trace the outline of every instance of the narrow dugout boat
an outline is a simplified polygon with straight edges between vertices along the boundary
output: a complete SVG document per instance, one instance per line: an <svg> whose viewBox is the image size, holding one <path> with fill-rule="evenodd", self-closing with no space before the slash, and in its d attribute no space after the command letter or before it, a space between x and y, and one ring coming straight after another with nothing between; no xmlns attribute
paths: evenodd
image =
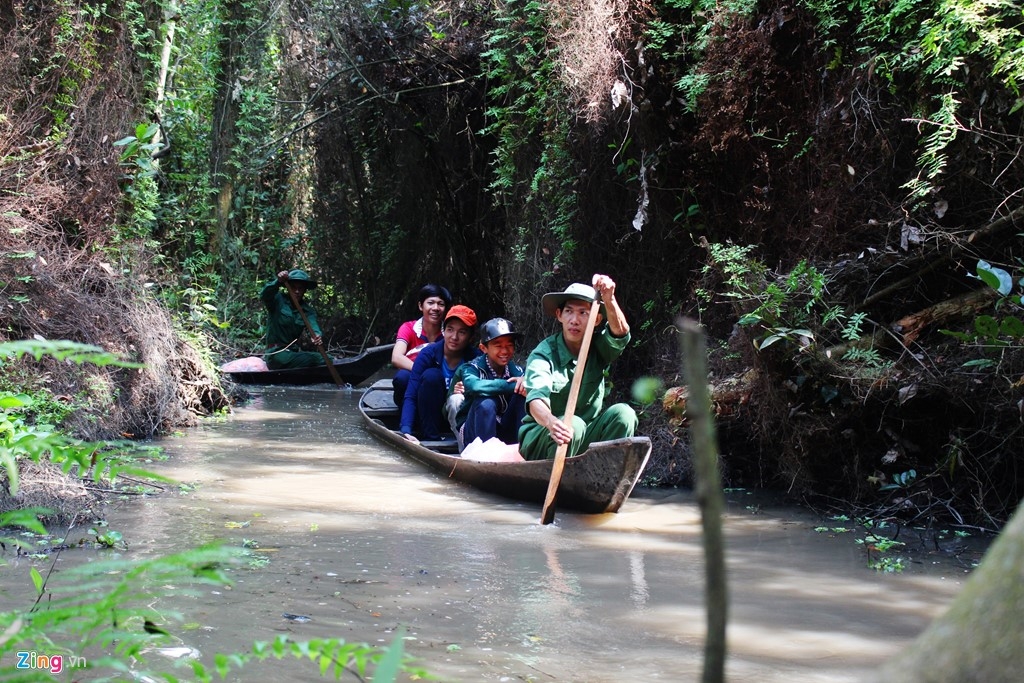
<svg viewBox="0 0 1024 683"><path fill-rule="evenodd" d="M306 385L322 383L334 383L329 368L325 365L311 367L269 370L261 357L249 357L232 361L221 366L221 370L235 382L248 385ZM343 382L353 385L363 382L389 362L394 343L367 348L355 356L334 359L334 367Z"/></svg>
<svg viewBox="0 0 1024 683"><path fill-rule="evenodd" d="M366 389L359 400L359 409L369 431L383 441L397 448L415 460L456 480L488 492L523 501L543 503L552 471L553 460L501 462L468 459L459 456L457 443L453 440L415 444L405 439L397 430L399 414L393 400L391 380L381 380ZM642 473L651 452L651 443L648 437L634 437L592 444L586 452L566 460L557 495L557 507L587 513L617 512L629 496Z"/></svg>

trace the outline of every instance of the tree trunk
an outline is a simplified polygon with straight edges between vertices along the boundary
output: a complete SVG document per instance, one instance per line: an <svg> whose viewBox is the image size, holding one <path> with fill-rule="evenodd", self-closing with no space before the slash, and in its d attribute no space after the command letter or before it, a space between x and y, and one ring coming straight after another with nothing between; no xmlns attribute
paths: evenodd
<svg viewBox="0 0 1024 683"><path fill-rule="evenodd" d="M944 615L935 620L909 648L883 666L876 680L880 683L964 683L969 682L998 683L1016 683L1022 680L1024 669L1024 632L1020 629L1024 618L1024 517L1019 509L992 546Z"/></svg>
<svg viewBox="0 0 1024 683"><path fill-rule="evenodd" d="M905 348L919 338L922 333L939 325L947 325L976 317L983 311L992 307L997 297L997 292L988 286L969 291L916 312L905 316L891 325L888 329L879 328L871 334L850 342L830 347L824 351L827 358L841 359L844 354L851 349L887 348L893 346L897 340Z"/></svg>
<svg viewBox="0 0 1024 683"><path fill-rule="evenodd" d="M244 44L251 15L250 3L243 0L227 0L224 4L224 14L219 42L220 72L212 122L210 161L210 180L213 187L218 190L218 197L214 204L214 227L208 245L209 254L218 262L222 256L221 251L228 242L229 224L234 195L236 172L232 163L232 153L237 141L237 124L239 112L239 95L244 58Z"/></svg>
<svg viewBox="0 0 1024 683"><path fill-rule="evenodd" d="M724 681L727 650L726 637L728 606L727 574L722 523L725 505L719 470L718 449L707 381L707 354L703 328L693 320L683 319L679 322L685 376L691 399L686 405L686 413L689 419L696 473L696 491L701 513L705 558L707 626L702 683L720 683Z"/></svg>
<svg viewBox="0 0 1024 683"><path fill-rule="evenodd" d="M157 82L157 87L155 103L156 122L160 125L152 141L154 145L162 143L170 145L169 139L165 139L163 128L163 113L169 69L170 60L174 39L178 14L177 6L171 4L163 10L163 40ZM154 159L154 165L159 165L159 159Z"/></svg>

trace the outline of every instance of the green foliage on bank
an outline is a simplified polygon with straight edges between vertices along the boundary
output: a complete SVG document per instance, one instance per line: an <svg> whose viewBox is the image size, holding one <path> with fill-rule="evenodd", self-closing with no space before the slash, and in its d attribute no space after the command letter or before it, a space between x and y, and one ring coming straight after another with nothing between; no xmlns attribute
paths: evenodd
<svg viewBox="0 0 1024 683"><path fill-rule="evenodd" d="M530 247L540 235L550 236L550 243L558 250L553 259L556 265L572 261L576 241L573 221L577 212L574 188L578 170L571 150L574 119L565 89L558 76L557 47L551 36L567 28L551 24L555 13L541 0L512 0L495 6L494 27L485 38L487 48L482 54L487 82L486 125L481 134L495 138L491 167L493 175L489 185L493 202L515 210L521 222L516 231L513 252L518 261L524 261Z"/></svg>
<svg viewBox="0 0 1024 683"><path fill-rule="evenodd" d="M1008 104L996 104L993 111L1013 116L1024 104L1020 88L1024 75L1024 16L1019 3L1008 0L902 0L885 4L870 0L803 0L794 7L813 16L818 48L832 72L847 69L861 72L882 83L890 95L913 106L908 123L916 125L920 133L914 174L903 181L907 204L916 210L941 186L952 144L969 134L973 109L1001 96L999 92L983 90L988 83L1001 85ZM757 4L745 1L720 3L703 0L661 0L658 11L645 25L646 48L675 69L677 87L691 112L700 108L700 98L710 81L732 76L705 68L706 55L730 28L754 19ZM767 21L789 21L794 17L779 13Z"/></svg>

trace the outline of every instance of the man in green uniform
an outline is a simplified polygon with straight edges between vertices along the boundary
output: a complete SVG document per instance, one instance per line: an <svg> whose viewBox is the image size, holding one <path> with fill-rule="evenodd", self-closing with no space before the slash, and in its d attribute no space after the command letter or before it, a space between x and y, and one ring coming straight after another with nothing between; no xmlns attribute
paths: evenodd
<svg viewBox="0 0 1024 683"><path fill-rule="evenodd" d="M265 337L267 346L264 358L269 369L295 368L325 365L323 354L316 352L299 350L299 339L306 327L301 314L295 307L290 294L281 290L282 285L293 290L308 321L312 332L311 342L316 346L321 345L322 337L314 309L302 299L307 290L315 288L318 283L310 278L303 270L280 271L275 279L263 286L260 296L268 312Z"/></svg>
<svg viewBox="0 0 1024 683"><path fill-rule="evenodd" d="M593 275L593 287L576 282L563 291L545 294L542 301L544 311L559 321L562 330L540 342L527 359L525 374L527 413L519 433L521 455L528 460L552 459L559 445L568 444L567 455L574 456L586 450L591 443L633 436L638 422L635 411L626 403L615 404L602 411L605 392L604 373L630 341L630 327L615 297L615 282L607 275ZM562 422L587 324L595 326L571 426ZM590 320L591 304L600 297L603 311Z"/></svg>

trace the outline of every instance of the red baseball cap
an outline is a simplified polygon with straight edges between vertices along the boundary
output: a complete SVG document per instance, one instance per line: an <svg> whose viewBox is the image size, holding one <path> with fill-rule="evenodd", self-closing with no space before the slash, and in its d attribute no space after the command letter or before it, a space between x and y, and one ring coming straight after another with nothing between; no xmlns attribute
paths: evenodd
<svg viewBox="0 0 1024 683"><path fill-rule="evenodd" d="M450 318L455 317L459 319L469 327L475 327L477 323L477 317L474 311L470 308L464 305L459 304L450 308L445 316L445 323Z"/></svg>

